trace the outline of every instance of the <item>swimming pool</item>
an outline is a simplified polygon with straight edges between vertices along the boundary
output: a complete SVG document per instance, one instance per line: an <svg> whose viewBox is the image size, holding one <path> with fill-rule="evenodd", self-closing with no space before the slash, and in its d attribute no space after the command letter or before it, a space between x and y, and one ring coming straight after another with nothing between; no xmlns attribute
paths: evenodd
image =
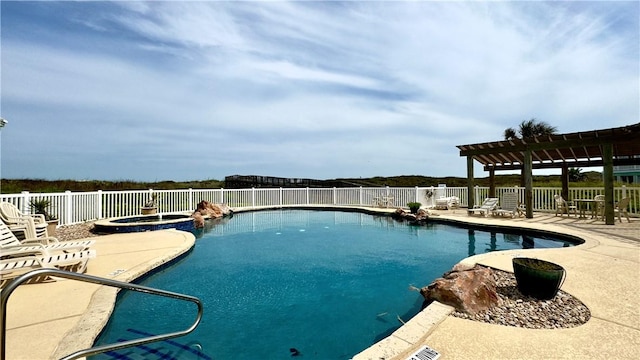
<svg viewBox="0 0 640 360"><path fill-rule="evenodd" d="M294 210L273 210L235 214L231 220L219 223L198 239L193 251L176 263L142 280L145 285L200 297L205 307L203 321L194 333L170 343L149 344L146 348L122 350L115 354L100 355L94 358L152 358L151 354L165 358L212 358L217 360L254 358L278 359L290 356L293 347L307 359L347 359L388 335L413 316L422 308L422 298L418 292L409 290L410 285L420 287L428 284L465 257L480 253L510 249L543 248L571 246L570 242L537 235L502 233L435 223L420 228L397 222L388 217L349 212ZM100 344L138 337L140 331L157 334L187 328L193 319L194 309L175 301L127 292L120 297L110 322L96 344Z"/></svg>

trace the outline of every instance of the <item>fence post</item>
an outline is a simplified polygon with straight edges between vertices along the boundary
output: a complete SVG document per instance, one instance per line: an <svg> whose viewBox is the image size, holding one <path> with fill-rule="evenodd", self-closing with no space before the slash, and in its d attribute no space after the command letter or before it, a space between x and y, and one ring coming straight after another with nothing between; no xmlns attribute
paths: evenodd
<svg viewBox="0 0 640 360"><path fill-rule="evenodd" d="M362 206L363 204L363 188L361 185L359 188L359 205Z"/></svg>
<svg viewBox="0 0 640 360"><path fill-rule="evenodd" d="M478 185L477 184L474 188L474 199L481 202L481 204L483 200L480 200L480 190ZM475 206L475 200L474 203L471 207Z"/></svg>
<svg viewBox="0 0 640 360"><path fill-rule="evenodd" d="M25 214L29 214L31 213L29 203L30 203L30 199L29 192L27 191L23 191L21 192L22 196L22 204L17 204L16 207L20 208L21 212Z"/></svg>
<svg viewBox="0 0 640 360"><path fill-rule="evenodd" d="M191 212L194 208L193 203L194 205L193 194L193 190L194 189L190 188L188 190L188 203L189 209Z"/></svg>
<svg viewBox="0 0 640 360"><path fill-rule="evenodd" d="M279 205L282 206L283 204L283 189L281 186L279 189Z"/></svg>
<svg viewBox="0 0 640 360"><path fill-rule="evenodd" d="M419 190L418 186L415 186L415 202L419 202Z"/></svg>
<svg viewBox="0 0 640 360"><path fill-rule="evenodd" d="M220 192L221 202L223 204L225 203L224 188L220 188Z"/></svg>
<svg viewBox="0 0 640 360"><path fill-rule="evenodd" d="M250 188L252 189L252 207L255 207L255 189L254 187Z"/></svg>
<svg viewBox="0 0 640 360"><path fill-rule="evenodd" d="M309 187L306 187L306 205L309 205L310 201L309 203Z"/></svg>
<svg viewBox="0 0 640 360"><path fill-rule="evenodd" d="M336 187L333 187L333 205L336 205L337 203L337 191Z"/></svg>
<svg viewBox="0 0 640 360"><path fill-rule="evenodd" d="M96 211L97 219L102 219L103 217L102 208L103 208L102 204L103 202L102 195L102 190L98 190L97 193L97 198Z"/></svg>
<svg viewBox="0 0 640 360"><path fill-rule="evenodd" d="M65 219L64 223L59 225L70 224L73 222L73 211L74 211L73 207L72 196L71 191L67 190L66 192L65 190Z"/></svg>

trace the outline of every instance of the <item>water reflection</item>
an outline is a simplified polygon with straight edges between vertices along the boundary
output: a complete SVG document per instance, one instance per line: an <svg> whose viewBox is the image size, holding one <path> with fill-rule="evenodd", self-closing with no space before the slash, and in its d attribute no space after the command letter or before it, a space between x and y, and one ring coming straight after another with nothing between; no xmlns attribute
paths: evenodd
<svg viewBox="0 0 640 360"><path fill-rule="evenodd" d="M531 249L535 247L534 238L531 236L522 234L522 248L525 249Z"/></svg>
<svg viewBox="0 0 640 360"><path fill-rule="evenodd" d="M492 252L497 250L497 233L495 232L491 232L490 235L490 239L489 248L486 249L485 252Z"/></svg>
<svg viewBox="0 0 640 360"><path fill-rule="evenodd" d="M468 244L468 255L471 256L475 255L475 240L476 242L475 234L475 230L469 229L468 232L468 239L469 237Z"/></svg>

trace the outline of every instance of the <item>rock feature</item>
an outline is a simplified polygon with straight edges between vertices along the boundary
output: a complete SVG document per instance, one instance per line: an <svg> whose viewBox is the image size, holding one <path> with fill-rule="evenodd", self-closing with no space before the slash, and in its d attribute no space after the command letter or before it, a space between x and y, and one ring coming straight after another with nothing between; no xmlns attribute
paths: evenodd
<svg viewBox="0 0 640 360"><path fill-rule="evenodd" d="M416 214L412 214L406 211L399 207L392 215L393 218L399 221L408 221L412 225L425 225L429 218L429 214L427 210L423 209L419 209Z"/></svg>
<svg viewBox="0 0 640 360"><path fill-rule="evenodd" d="M191 215L194 219L194 223L196 228L200 228L204 227L204 222L205 218L219 218L230 215L233 212L229 206L225 204L215 204L204 200L197 204L196 210Z"/></svg>
<svg viewBox="0 0 640 360"><path fill-rule="evenodd" d="M427 302L435 300L448 305L452 306L457 310L472 315L491 308L499 303L499 299L496 288L493 271L489 268L482 267L477 265L471 268L458 264L450 271L444 274L442 278L437 279L429 285L420 289L420 292Z"/></svg>

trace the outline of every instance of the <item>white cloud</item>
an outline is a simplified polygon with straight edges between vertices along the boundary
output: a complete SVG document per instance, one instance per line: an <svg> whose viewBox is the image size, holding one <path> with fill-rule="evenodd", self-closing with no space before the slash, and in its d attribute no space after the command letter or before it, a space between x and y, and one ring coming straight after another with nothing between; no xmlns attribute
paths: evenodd
<svg viewBox="0 0 640 360"><path fill-rule="evenodd" d="M44 3L42 7L73 6L75 19L65 18L67 12L37 13L32 3L11 4L27 8L19 15L3 4L2 115L12 122L4 131L3 175L10 177L79 177L148 178L149 174L174 179L219 178L236 172L322 178L412 174L465 176L465 167L454 145L500 139L503 129L533 116L557 126L562 133L635 123L640 108L638 5L621 3L605 7L590 3L514 2L467 3L463 2L166 2L98 3L104 11L88 12L85 3ZM68 164L85 156L113 163L113 173L92 165L81 170ZM43 174L36 165L38 154L45 152L57 163ZM51 37L45 39L26 36L29 26L48 28ZM37 128L43 132L25 153L18 151ZM76 25L73 29L63 28L67 21Z"/></svg>

